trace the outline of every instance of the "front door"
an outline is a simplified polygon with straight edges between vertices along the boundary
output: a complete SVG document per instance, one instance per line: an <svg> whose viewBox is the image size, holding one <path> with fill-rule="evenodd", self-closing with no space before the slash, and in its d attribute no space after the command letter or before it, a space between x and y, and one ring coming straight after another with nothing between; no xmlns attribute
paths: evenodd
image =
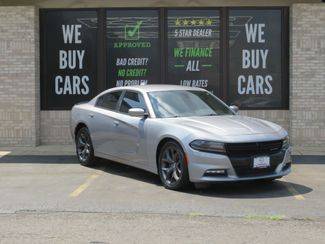
<svg viewBox="0 0 325 244"><path fill-rule="evenodd" d="M145 143L146 129L145 131L146 123L146 118L135 117L128 115L128 110L131 108L141 108L147 111L143 97L140 93L132 91L126 91L122 99L121 104L119 110L119 114L115 118L115 126L117 135L115 143L116 145L116 153L121 157L127 160L142 164L146 161L146 150Z"/></svg>
<svg viewBox="0 0 325 244"><path fill-rule="evenodd" d="M116 146L115 142L117 135L115 131L116 124L114 123L115 119L114 119L118 112L116 111L120 96L123 92L119 91L117 92L106 93L97 99L96 105L92 112L89 114L91 122L89 123L91 135L92 142L94 147L95 153L98 152L110 156L116 156Z"/></svg>

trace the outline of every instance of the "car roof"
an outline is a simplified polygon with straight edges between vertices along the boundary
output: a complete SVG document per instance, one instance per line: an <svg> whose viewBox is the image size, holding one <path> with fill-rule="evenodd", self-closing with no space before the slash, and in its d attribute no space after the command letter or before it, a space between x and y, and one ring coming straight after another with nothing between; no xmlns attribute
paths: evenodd
<svg viewBox="0 0 325 244"><path fill-rule="evenodd" d="M149 85L141 85L129 86L117 87L109 89L109 91L126 90L133 90L143 92L163 91L178 90L203 90L205 89L195 87L191 87L178 85L158 84L151 84Z"/></svg>

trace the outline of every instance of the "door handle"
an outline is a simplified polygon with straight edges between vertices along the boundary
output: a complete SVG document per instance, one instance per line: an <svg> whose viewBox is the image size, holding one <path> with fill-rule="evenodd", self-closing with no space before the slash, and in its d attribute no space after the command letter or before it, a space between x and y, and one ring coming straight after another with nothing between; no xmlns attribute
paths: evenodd
<svg viewBox="0 0 325 244"><path fill-rule="evenodd" d="M89 117L92 118L95 116L93 114L89 114Z"/></svg>
<svg viewBox="0 0 325 244"><path fill-rule="evenodd" d="M113 121L114 125L114 126L118 126L119 124L119 122L117 121Z"/></svg>

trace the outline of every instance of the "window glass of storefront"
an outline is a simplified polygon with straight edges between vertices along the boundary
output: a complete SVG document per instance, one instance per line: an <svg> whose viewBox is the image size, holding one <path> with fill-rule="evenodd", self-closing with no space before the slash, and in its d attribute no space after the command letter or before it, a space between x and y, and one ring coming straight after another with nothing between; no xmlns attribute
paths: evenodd
<svg viewBox="0 0 325 244"><path fill-rule="evenodd" d="M260 10L242 9L229 10L229 71L228 94L228 100L232 103L240 105L242 107L281 107L283 101L281 84L282 78L282 39L281 10L279 9Z"/></svg>
<svg viewBox="0 0 325 244"><path fill-rule="evenodd" d="M63 10L50 11L44 10L41 15L41 83L41 105L42 109L65 109L69 108L78 102L91 99L96 93L97 59L97 12L94 10Z"/></svg>
<svg viewBox="0 0 325 244"><path fill-rule="evenodd" d="M168 49L167 66L167 74L166 83L188 86L195 86L207 89L215 93L219 90L220 72L219 62L220 58L220 19L218 10L212 10L184 9L182 10L168 10L167 17L167 45Z"/></svg>
<svg viewBox="0 0 325 244"><path fill-rule="evenodd" d="M41 45L41 106L43 110L69 110L75 103L88 100L101 91L110 87L143 84L172 84L202 87L212 92L230 104L235 104L245 109L288 109L288 8L241 8L157 8L75 9L40 9Z"/></svg>
<svg viewBox="0 0 325 244"><path fill-rule="evenodd" d="M123 86L145 84L160 83L160 45L159 14L159 10L151 10L107 10L106 24L107 60L108 58L107 69L108 87Z"/></svg>

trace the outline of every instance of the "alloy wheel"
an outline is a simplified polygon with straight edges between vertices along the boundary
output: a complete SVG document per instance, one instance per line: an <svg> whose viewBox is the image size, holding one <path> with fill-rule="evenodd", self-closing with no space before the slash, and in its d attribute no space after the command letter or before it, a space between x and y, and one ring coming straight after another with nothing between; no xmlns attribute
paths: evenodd
<svg viewBox="0 0 325 244"><path fill-rule="evenodd" d="M183 170L184 157L183 152L181 152L178 148L173 145L169 145L171 146L166 147L162 153L161 162L161 170L163 179L168 186L172 186L177 184L180 180L182 178Z"/></svg>

